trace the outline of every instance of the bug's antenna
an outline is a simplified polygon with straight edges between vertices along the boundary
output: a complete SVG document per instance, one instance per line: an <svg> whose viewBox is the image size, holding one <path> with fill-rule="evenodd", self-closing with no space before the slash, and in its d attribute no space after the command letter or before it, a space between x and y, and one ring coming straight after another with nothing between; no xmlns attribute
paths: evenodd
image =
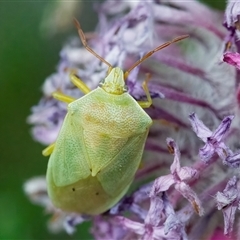
<svg viewBox="0 0 240 240"><path fill-rule="evenodd" d="M167 47L168 46L174 43L182 40L189 37L189 35L184 35L177 37L172 40L165 43L157 47L143 56L143 57L133 64L124 74L124 78L126 81L126 79L131 71L137 66L140 64L156 52Z"/></svg>
<svg viewBox="0 0 240 240"><path fill-rule="evenodd" d="M76 18L74 18L74 23L78 31L79 36L84 47L91 53L95 56L101 61L108 65L109 67L108 73L109 72L110 72L113 67L112 66L112 65L103 58L97 54L94 50L89 47L87 43L86 38L80 24Z"/></svg>

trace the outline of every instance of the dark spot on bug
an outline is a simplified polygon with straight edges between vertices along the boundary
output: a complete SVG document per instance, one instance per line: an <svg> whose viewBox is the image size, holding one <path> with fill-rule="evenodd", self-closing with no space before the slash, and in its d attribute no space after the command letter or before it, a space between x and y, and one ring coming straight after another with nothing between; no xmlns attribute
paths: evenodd
<svg viewBox="0 0 240 240"><path fill-rule="evenodd" d="M99 192L96 192L95 195L99 195Z"/></svg>
<svg viewBox="0 0 240 240"><path fill-rule="evenodd" d="M72 191L75 191L75 188L72 188Z"/></svg>

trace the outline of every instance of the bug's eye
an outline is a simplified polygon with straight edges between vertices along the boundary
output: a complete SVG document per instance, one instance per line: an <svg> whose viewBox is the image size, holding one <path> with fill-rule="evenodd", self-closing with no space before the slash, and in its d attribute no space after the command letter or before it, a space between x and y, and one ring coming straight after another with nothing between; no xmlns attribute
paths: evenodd
<svg viewBox="0 0 240 240"><path fill-rule="evenodd" d="M123 89L124 92L128 92L128 88L129 89L127 85L125 85Z"/></svg>

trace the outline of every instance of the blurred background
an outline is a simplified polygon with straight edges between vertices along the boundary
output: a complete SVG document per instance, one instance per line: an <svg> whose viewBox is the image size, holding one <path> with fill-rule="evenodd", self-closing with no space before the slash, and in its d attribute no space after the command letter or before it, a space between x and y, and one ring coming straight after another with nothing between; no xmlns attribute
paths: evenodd
<svg viewBox="0 0 240 240"><path fill-rule="evenodd" d="M85 223L78 227L77 233L71 236L63 232L56 235L48 232L46 224L50 216L45 214L42 208L36 205L32 205L23 192L23 185L25 181L34 176L44 175L46 171L47 161L41 154L43 146L33 140L30 134L30 126L26 123L26 119L30 112L30 108L38 103L41 96L41 86L46 77L53 73L59 60L59 53L62 47L72 35L76 37L77 33L72 22L74 16L80 21L85 32L93 31L97 23L97 16L93 9L93 4L100 1L83 0L75 1L23 1L0 1L0 115L0 239L91 239L91 235L88 233L89 223ZM225 0L212 1L204 0L209 5L218 9L223 10L225 6Z"/></svg>

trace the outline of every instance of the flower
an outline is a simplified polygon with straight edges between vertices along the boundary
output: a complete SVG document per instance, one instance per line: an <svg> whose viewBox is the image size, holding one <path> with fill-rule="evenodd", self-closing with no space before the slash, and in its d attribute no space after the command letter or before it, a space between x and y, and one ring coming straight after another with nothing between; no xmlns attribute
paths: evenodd
<svg viewBox="0 0 240 240"><path fill-rule="evenodd" d="M185 231L185 225L180 222L171 205L163 194L162 198L157 196L151 197L149 210L143 223L136 222L129 219L121 216L117 217L117 219L121 225L130 230L141 236L141 239L150 240L166 238L169 239L187 239ZM161 218L161 213L163 214Z"/></svg>
<svg viewBox="0 0 240 240"><path fill-rule="evenodd" d="M181 167L180 164L180 153L178 148L174 141L174 140L169 138L167 141L168 147L170 150L174 155L174 160L171 166L170 167L171 174L166 175L160 177L155 180L151 191L150 193L150 197L152 197L156 195L160 192L164 192L168 190L172 185L174 185L176 190L180 192L194 207L196 211L200 216L203 215L203 211L200 200L198 198L196 194L190 187L187 183L188 181L192 181L198 177L198 171L190 167Z"/></svg>
<svg viewBox="0 0 240 240"><path fill-rule="evenodd" d="M229 33L226 37L226 50L228 50L234 47L234 44L236 44L236 47L239 48L239 46L237 42L239 35L239 30L240 26L239 21L240 8L240 4L239 1L236 1L228 0L228 3L226 9L224 18L223 25L228 29Z"/></svg>
<svg viewBox="0 0 240 240"><path fill-rule="evenodd" d="M231 65L237 67L235 68L240 69L240 54L236 52L235 53L227 52L226 52L223 57L223 61Z"/></svg>
<svg viewBox="0 0 240 240"><path fill-rule="evenodd" d="M118 66L127 71L135 62L157 46L178 36L188 34L189 38L153 54L150 58L132 70L127 78L128 93L138 100L147 99L141 85L147 72L152 76L148 85L153 102L153 106L145 110L155 122L146 141L143 165L137 173L132 189L113 207L103 214L96 216L84 216L74 213L65 213L51 206L49 213L58 214L59 225L70 233L75 232L75 226L83 221L92 220L91 232L96 239L189 239L203 238L207 239L221 235L222 223L218 217L217 211L222 209L224 216L224 234L233 235L237 232L234 223L236 210L239 206L238 188L237 184L240 153L239 87L238 82L239 54L231 51L238 48L237 36L239 27L238 18L238 3L229 1L225 14L210 9L197 1L140 1L107 0L101 4L94 6L100 18L96 34L87 35L89 46L113 66ZM70 82L69 75L73 70L91 90L96 88L106 76L108 66L79 45L79 40L74 38L63 49L60 54L60 61L55 73L47 78L43 86L43 96L38 105L34 107L27 121L33 125L32 132L34 139L46 145L55 141L67 110L67 105L54 99L51 94L57 90L76 99L83 96ZM43 204L47 210L51 204L44 189L44 202L39 194L34 195L34 202ZM39 184L31 179L27 184L33 185L38 194ZM32 193L25 188L25 192L33 199ZM198 137L205 143L204 147ZM210 220L215 224L208 224ZM223 20L225 28L221 25ZM217 161L219 157L223 162ZM203 234L202 229L206 229Z"/></svg>
<svg viewBox="0 0 240 240"><path fill-rule="evenodd" d="M240 3L239 1L235 1L229 0L226 9L224 23L225 25L228 29L233 28L237 29L239 28L239 24L240 8Z"/></svg>
<svg viewBox="0 0 240 240"><path fill-rule="evenodd" d="M224 218L224 226L225 224L224 230L224 234L229 234L232 232L234 223L236 210L239 209L240 211L240 197L238 184L238 180L235 175L228 181L227 185L223 191L224 192L217 192L216 196L217 206L218 210L222 210Z"/></svg>
<svg viewBox="0 0 240 240"><path fill-rule="evenodd" d="M223 140L226 136L229 131L230 126L233 118L233 116L229 116L224 118L219 126L215 131L216 132L211 132L203 123L203 122L199 120L195 114L194 113L189 116L189 119L193 128L193 130L197 135L200 138L206 143L204 147L202 147L199 151L200 158L207 163L209 160L213 158L215 152L217 153L220 158L224 161L228 156L232 154L231 150L224 144Z"/></svg>

